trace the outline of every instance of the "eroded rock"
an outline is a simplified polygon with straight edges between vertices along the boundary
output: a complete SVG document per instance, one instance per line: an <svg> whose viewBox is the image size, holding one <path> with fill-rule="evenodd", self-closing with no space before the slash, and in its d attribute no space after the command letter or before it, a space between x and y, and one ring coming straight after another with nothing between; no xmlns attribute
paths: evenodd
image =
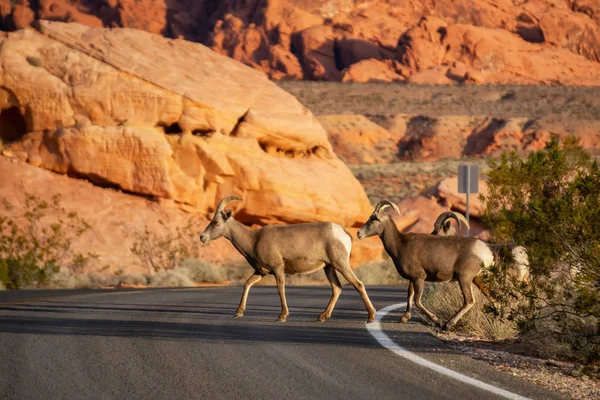
<svg viewBox="0 0 600 400"><path fill-rule="evenodd" d="M246 200L240 219L249 223L318 221L325 220L351 226L358 224L371 207L363 189L347 168L334 154L325 132L314 116L292 96L279 88L261 73L195 43L167 39L138 30L91 28L82 25L41 21L40 31L17 31L2 39L0 86L0 109L16 111L24 126L10 146L28 152L32 164L138 194L158 197L189 205L201 212L211 211L221 198L235 193Z"/></svg>

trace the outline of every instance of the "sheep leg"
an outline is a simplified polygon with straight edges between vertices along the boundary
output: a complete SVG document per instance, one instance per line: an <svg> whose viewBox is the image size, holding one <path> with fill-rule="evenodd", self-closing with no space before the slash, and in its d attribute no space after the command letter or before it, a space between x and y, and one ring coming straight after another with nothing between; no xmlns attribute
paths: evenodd
<svg viewBox="0 0 600 400"><path fill-rule="evenodd" d="M444 327L445 331L453 328L463 315L473 307L475 303L475 300L472 291L472 279L459 278L459 283L464 299L464 304L452 318L448 321Z"/></svg>
<svg viewBox="0 0 600 400"><path fill-rule="evenodd" d="M280 296L282 311L277 321L278 322L286 322L287 317L289 314L289 312L285 295L285 273L282 271L274 271L274 273L276 280L278 291Z"/></svg>
<svg viewBox="0 0 600 400"><path fill-rule="evenodd" d="M260 281L264 276L256 272L246 281L244 287L243 294L238 308L234 318L238 318L242 317L246 307L247 298L249 293L250 288L256 283Z"/></svg>
<svg viewBox="0 0 600 400"><path fill-rule="evenodd" d="M329 264L325 266L324 270L329 281L331 285L332 291L332 295L328 304L325 310L319 317L316 322L322 322L330 318L333 310L340 295L342 291L342 287L334 268Z"/></svg>
<svg viewBox="0 0 600 400"><path fill-rule="evenodd" d="M344 277L348 282L352 284L359 293L367 309L368 313L368 323L375 321L375 315L376 311L371 302L369 298L364 285L356 276L351 269L349 263L346 265L333 265Z"/></svg>
<svg viewBox="0 0 600 400"><path fill-rule="evenodd" d="M409 282L408 292L407 305L406 311L401 320L402 323L405 323L409 321L411 317L411 311L413 303L414 295L414 286L413 282Z"/></svg>
<svg viewBox="0 0 600 400"><path fill-rule="evenodd" d="M415 303L418 308L432 321L439 326L439 321L438 317L425 308L421 303L421 297L423 292L424 286L424 279L418 279L413 282L414 287Z"/></svg>

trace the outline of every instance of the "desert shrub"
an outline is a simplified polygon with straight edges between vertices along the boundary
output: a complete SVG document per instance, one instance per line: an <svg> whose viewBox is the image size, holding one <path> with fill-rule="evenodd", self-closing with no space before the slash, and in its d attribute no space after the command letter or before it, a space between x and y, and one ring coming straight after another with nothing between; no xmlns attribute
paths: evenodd
<svg viewBox="0 0 600 400"><path fill-rule="evenodd" d="M188 287L195 286L195 282L187 275L187 270L183 270L179 268L168 270L161 270L154 274L149 276L149 285L153 287Z"/></svg>
<svg viewBox="0 0 600 400"><path fill-rule="evenodd" d="M221 283L227 280L227 271L222 267L216 266L208 262L195 259L186 259L180 264L179 270L182 270L193 282L200 283Z"/></svg>
<svg viewBox="0 0 600 400"><path fill-rule="evenodd" d="M286 275L286 286L300 286L323 285L330 285L323 270L318 270L311 273L292 275ZM276 284L274 277L268 280L263 279L265 284L270 281ZM344 279L338 272L338 277L340 278L340 282L344 285L345 281Z"/></svg>
<svg viewBox="0 0 600 400"><path fill-rule="evenodd" d="M543 151L533 151L526 159L519 158L516 153L504 153L498 161L491 158L488 184L489 194L483 198L486 206L483 222L490 228L493 242L517 242L527 249L530 260L531 284L517 283L507 272L507 262L500 262L484 275L494 301L488 308L488 312L515 321L521 333L537 333L551 338L571 350L572 354L592 361L600 359L600 167L583 149L575 138L567 138L561 143L554 137Z"/></svg>
<svg viewBox="0 0 600 400"><path fill-rule="evenodd" d="M243 261L241 262L230 262L220 267L224 272L226 280L229 284L236 285L243 285L252 273L252 269L247 262Z"/></svg>
<svg viewBox="0 0 600 400"><path fill-rule="evenodd" d="M114 275L103 274L95 272L87 273L87 278L89 279L90 285L89 287L97 288L114 287L118 286L119 282L120 282L120 278Z"/></svg>
<svg viewBox="0 0 600 400"><path fill-rule="evenodd" d="M509 321L494 316L484 312L483 305L489 303L485 296L474 286L473 293L476 301L475 305L459 322L455 329L459 332L489 340L502 340L514 337L517 332L515 324ZM459 309L464 304L463 296L458 284L455 282L446 282L444 283L431 283L426 286L422 297L423 305L439 317L443 321L448 321Z"/></svg>
<svg viewBox="0 0 600 400"><path fill-rule="evenodd" d="M123 274L118 277L116 286L123 285L139 285L143 286L147 285L149 281L148 277L144 275L134 274L129 273L127 274Z"/></svg>
<svg viewBox="0 0 600 400"><path fill-rule="evenodd" d="M87 288L92 286L91 281L88 274L82 273L76 273L70 270L65 268L61 268L58 272L51 275L47 281L45 286L52 289L60 289Z"/></svg>
<svg viewBox="0 0 600 400"><path fill-rule="evenodd" d="M60 205L60 195L54 195L50 201L43 200L36 195L26 194L25 204L21 207L15 207L4 198L1 203L3 209L0 218L0 281L10 289L17 289L24 286L41 285L45 283L52 274L58 273L62 267L74 272L81 271L95 255L72 251L72 245L75 240L91 227L75 213L67 211Z"/></svg>
<svg viewBox="0 0 600 400"><path fill-rule="evenodd" d="M143 275L127 273L118 268L113 274L106 274L95 272L85 273L72 271L64 268L51 275L44 286L51 288L66 288L109 287L130 286L173 287L194 286L198 283L223 283L230 282L230 279L237 279L236 283L246 281L236 278L238 275L243 276L237 271L239 266L231 266L227 267L215 266L208 262L192 259L185 259L179 267L168 270L162 270ZM247 272L248 268L243 268Z"/></svg>
<svg viewBox="0 0 600 400"><path fill-rule="evenodd" d="M216 266L208 262L195 259L186 259L176 268L168 270L161 270L147 277L149 285L155 287L171 287L194 286L199 283L211 283L218 284L227 282L230 269L226 267Z"/></svg>
<svg viewBox="0 0 600 400"><path fill-rule="evenodd" d="M95 272L85 273L74 273L70 271L62 269L59 273L53 275L48 281L47 286L51 288L97 288L118 287L124 285L139 285L144 286L148 285L148 277L144 275L134 274L127 274L123 273L116 275L103 274Z"/></svg>
<svg viewBox="0 0 600 400"><path fill-rule="evenodd" d="M365 264L358 267L354 270L356 276L366 285L398 284L404 281L398 273L393 263L389 258L388 260L374 262Z"/></svg>
<svg viewBox="0 0 600 400"><path fill-rule="evenodd" d="M165 270L171 270L181 265L183 260L193 258L198 258L198 254L199 230L197 224L190 220L187 225L181 228L177 227L173 230L168 230L165 232L157 232L153 231L146 225L143 231L135 232L135 240L132 246L131 250L139 259L142 264L148 268L149 273Z"/></svg>

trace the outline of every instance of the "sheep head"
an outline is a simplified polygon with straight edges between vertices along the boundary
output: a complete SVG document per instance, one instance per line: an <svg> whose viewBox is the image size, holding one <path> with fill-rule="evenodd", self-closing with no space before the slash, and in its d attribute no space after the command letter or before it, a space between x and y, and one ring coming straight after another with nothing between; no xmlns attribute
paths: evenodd
<svg viewBox="0 0 600 400"><path fill-rule="evenodd" d="M236 200L239 201L243 201L242 198L235 196L229 196L220 201L216 209L212 220L202 233L200 236L200 240L203 244L226 235L229 231L229 227L228 225L231 220L232 210L225 210L225 207L228 202Z"/></svg>
<svg viewBox="0 0 600 400"><path fill-rule="evenodd" d="M450 219L454 219L458 224L459 229L462 221L470 230L470 224L463 215L459 213L449 211L440 214L434 224L434 229L431 234L434 235L444 235L448 236L452 235L456 235L456 231L451 231L451 223Z"/></svg>
<svg viewBox="0 0 600 400"><path fill-rule="evenodd" d="M358 230L357 235L358 238L361 239L376 235L380 235L383 231L383 224L386 220L390 218L388 213L385 212L386 209L391 207L398 213L400 212L397 206L393 203L387 200L381 200L376 206L373 212L365 224Z"/></svg>

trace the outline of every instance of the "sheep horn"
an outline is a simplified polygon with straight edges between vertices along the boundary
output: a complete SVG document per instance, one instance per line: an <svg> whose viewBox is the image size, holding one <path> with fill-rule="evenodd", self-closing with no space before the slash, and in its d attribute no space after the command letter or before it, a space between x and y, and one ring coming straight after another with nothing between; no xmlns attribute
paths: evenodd
<svg viewBox="0 0 600 400"><path fill-rule="evenodd" d="M441 230L445 222L449 219L455 219L458 224L459 228L461 227L461 223L463 223L470 229L469 223L463 215L459 213L448 211L449 212L444 212L440 214L434 224L434 228L436 232Z"/></svg>
<svg viewBox="0 0 600 400"><path fill-rule="evenodd" d="M219 215L224 209L227 203L234 200L243 201L243 199L239 197L235 196L229 196L220 201L220 202L217 207L215 212L214 215Z"/></svg>
<svg viewBox="0 0 600 400"><path fill-rule="evenodd" d="M462 213L453 212L454 215L467 226L468 229L471 229L470 226L469 222L464 215L460 214ZM460 226L460 221L459 223L459 228Z"/></svg>
<svg viewBox="0 0 600 400"><path fill-rule="evenodd" d="M393 203L387 200L382 200L377 204L373 213L377 213L387 207L392 207L399 215L400 211L399 208Z"/></svg>

